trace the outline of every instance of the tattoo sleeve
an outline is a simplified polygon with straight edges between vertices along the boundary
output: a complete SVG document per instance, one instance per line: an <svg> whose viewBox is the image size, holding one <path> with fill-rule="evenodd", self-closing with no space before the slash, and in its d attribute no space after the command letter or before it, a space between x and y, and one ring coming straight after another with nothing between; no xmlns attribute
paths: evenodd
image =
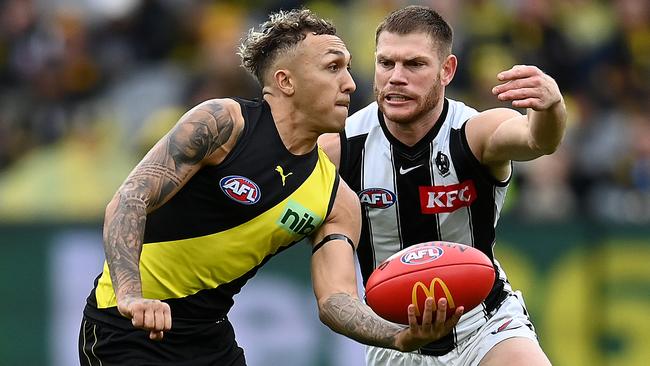
<svg viewBox="0 0 650 366"><path fill-rule="evenodd" d="M109 205L106 214L104 226L104 249L114 288L118 299L126 295L142 296L139 265L147 213L161 206L175 194L200 168L204 161L231 139L235 123L219 102L214 101L205 103L189 112L143 159L124 182Z"/></svg>
<svg viewBox="0 0 650 366"><path fill-rule="evenodd" d="M395 348L395 337L403 328L379 318L370 308L357 299L347 294L339 293L329 297L321 308L321 318L332 330L365 344L389 348Z"/></svg>

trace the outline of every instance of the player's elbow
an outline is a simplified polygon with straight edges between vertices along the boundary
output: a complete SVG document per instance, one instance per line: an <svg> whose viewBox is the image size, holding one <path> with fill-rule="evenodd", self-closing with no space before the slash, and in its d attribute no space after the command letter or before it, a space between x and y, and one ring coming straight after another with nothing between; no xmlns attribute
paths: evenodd
<svg viewBox="0 0 650 366"><path fill-rule="evenodd" d="M322 323L326 325L334 331L340 333L342 332L342 322L346 320L340 317L346 313L345 309L353 308L354 298L350 294L342 293L331 293L331 294L317 298L319 314L319 318Z"/></svg>
<svg viewBox="0 0 650 366"><path fill-rule="evenodd" d="M319 319L323 324L327 326L335 332L340 332L337 330L336 323L333 316L331 304L329 304L330 297L323 299L322 298L317 300L318 306L318 311Z"/></svg>
<svg viewBox="0 0 650 366"><path fill-rule="evenodd" d="M325 325L332 329L333 328L327 313L323 310L323 308L319 306L319 310L318 314L319 316L319 320Z"/></svg>
<svg viewBox="0 0 650 366"><path fill-rule="evenodd" d="M111 214L115 212L118 206L119 202L119 192L112 197L112 198L106 206L104 214L106 218L107 217L111 216Z"/></svg>

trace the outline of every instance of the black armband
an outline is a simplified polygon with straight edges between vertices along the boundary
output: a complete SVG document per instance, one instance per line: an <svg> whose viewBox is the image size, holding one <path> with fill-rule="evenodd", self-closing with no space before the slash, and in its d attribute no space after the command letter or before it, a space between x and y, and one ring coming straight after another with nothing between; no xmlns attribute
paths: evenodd
<svg viewBox="0 0 650 366"><path fill-rule="evenodd" d="M312 250L312 254L316 252L318 250L325 244L330 241L337 240L341 240L345 241L349 244L350 244L354 252L355 250L355 246L353 242L350 238L345 235L341 234L330 234L326 236L317 244L316 244Z"/></svg>

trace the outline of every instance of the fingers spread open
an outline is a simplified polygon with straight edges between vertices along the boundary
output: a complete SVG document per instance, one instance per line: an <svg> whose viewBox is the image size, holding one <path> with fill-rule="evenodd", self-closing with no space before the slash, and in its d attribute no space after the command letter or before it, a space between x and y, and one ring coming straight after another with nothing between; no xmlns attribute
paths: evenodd
<svg viewBox="0 0 650 366"><path fill-rule="evenodd" d="M409 325L411 329L415 329L419 326L416 315L415 305L411 304L410 304L407 309L408 313L408 317Z"/></svg>
<svg viewBox="0 0 650 366"><path fill-rule="evenodd" d="M426 326L430 327L431 326L434 319L433 318L433 314L432 316L434 305L434 300L432 297L428 297L425 301L424 311L422 319L422 326L424 327Z"/></svg>
<svg viewBox="0 0 650 366"><path fill-rule="evenodd" d="M438 327L444 325L446 318L447 306L447 302L446 298L440 298L438 301L436 313L436 327Z"/></svg>

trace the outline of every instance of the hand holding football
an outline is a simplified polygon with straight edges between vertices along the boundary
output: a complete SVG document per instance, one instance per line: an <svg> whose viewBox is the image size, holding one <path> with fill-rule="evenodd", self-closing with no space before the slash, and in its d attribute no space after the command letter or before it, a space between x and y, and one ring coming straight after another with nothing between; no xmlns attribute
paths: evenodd
<svg viewBox="0 0 650 366"><path fill-rule="evenodd" d="M447 317L452 316L458 306L463 306L466 313L481 303L488 295L494 283L495 273L491 260L479 250L466 245L440 241L435 241L414 245L397 252L376 268L369 278L366 285L366 302L377 314L390 321L408 325L407 307L411 304L416 305L416 314L420 323L425 299L430 296L434 298L436 303L443 297L447 299Z"/></svg>

